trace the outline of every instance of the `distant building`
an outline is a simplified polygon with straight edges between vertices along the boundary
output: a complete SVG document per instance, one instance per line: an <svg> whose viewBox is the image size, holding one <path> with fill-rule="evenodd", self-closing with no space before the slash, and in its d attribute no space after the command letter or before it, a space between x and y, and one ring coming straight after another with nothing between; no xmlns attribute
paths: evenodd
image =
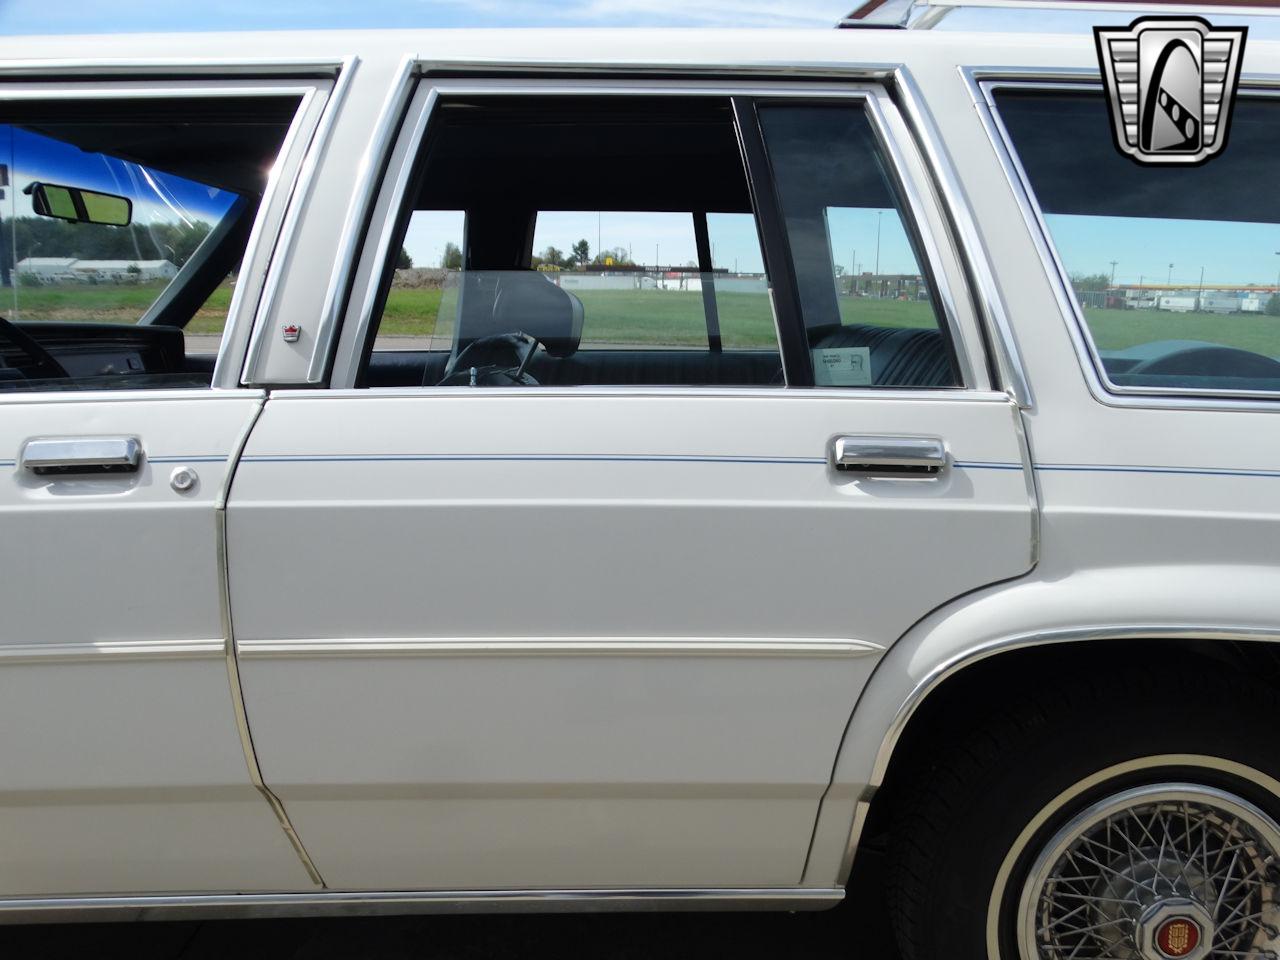
<svg viewBox="0 0 1280 960"><path fill-rule="evenodd" d="M167 260L77 260L71 268L72 275L77 279L89 281L94 280L102 282L120 282L134 280L141 282L170 279L177 274L177 267Z"/></svg>
<svg viewBox="0 0 1280 960"><path fill-rule="evenodd" d="M177 273L179 268L168 260L87 260L72 258L29 257L19 261L15 266L17 276L30 276L43 283L57 283L73 281L88 282L143 282L172 279Z"/></svg>
<svg viewBox="0 0 1280 960"><path fill-rule="evenodd" d="M72 279L71 267L78 261L74 258L29 257L17 262L15 266L15 273L20 276L27 275L46 283L60 282Z"/></svg>

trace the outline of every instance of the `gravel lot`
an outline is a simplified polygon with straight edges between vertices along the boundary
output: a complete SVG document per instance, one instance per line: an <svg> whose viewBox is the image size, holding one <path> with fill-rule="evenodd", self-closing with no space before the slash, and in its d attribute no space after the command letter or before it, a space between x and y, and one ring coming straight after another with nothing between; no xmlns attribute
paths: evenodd
<svg viewBox="0 0 1280 960"><path fill-rule="evenodd" d="M879 865L868 855L859 862L849 900L836 910L813 914L708 914L544 915L483 917L416 917L349 920L283 920L0 927L0 956L19 958L166 960L203 960L268 957L274 960L518 960L538 958L609 960L701 960L724 957L736 960L896 960L885 921Z"/></svg>

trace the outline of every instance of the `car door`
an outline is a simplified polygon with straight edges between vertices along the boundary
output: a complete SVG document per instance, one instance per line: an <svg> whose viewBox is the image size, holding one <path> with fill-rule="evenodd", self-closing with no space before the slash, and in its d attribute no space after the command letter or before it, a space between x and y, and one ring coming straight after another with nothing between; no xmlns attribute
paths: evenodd
<svg viewBox="0 0 1280 960"><path fill-rule="evenodd" d="M262 159L279 157L275 185L296 175L301 155L282 146L315 127L329 83L127 82L89 84L10 83L0 96L3 169L0 364L1 579L4 611L0 626L0 822L0 897L63 897L87 894L304 889L313 884L252 767L230 686L220 514L236 453L265 398L260 389L210 390L221 339L233 345L248 323L288 193L267 182ZM229 345L220 360L235 364Z"/></svg>
<svg viewBox="0 0 1280 960"><path fill-rule="evenodd" d="M355 277L328 390L274 391L244 450L227 510L228 546L238 657L260 765L332 886L401 889L768 889L799 884L818 806L850 711L881 652L921 616L960 593L1028 570L1032 555L1030 499L1014 404L987 381L973 314L917 157L884 91L873 85L575 84L438 84L419 88L393 152ZM407 260L444 269L395 270Z"/></svg>

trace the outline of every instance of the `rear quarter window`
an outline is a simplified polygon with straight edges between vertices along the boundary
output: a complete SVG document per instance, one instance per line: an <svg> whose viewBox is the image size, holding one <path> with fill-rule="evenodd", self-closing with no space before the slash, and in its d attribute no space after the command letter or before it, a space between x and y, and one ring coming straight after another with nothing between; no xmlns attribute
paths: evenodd
<svg viewBox="0 0 1280 960"><path fill-rule="evenodd" d="M1139 392L1280 393L1280 195L1270 188L1280 147L1280 100L1241 96L1236 106L1225 152L1199 167L1143 167L1118 153L1111 141L1106 103L1101 92L1038 89L996 89L998 113L1075 301L1105 383L1113 390Z"/></svg>

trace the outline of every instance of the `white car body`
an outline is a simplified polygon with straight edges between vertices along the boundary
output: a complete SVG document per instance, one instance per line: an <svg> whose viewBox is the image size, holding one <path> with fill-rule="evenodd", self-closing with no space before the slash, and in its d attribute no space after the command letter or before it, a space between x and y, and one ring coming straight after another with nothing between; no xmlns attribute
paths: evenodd
<svg viewBox="0 0 1280 960"><path fill-rule="evenodd" d="M90 90L105 98L131 89L297 87L305 100L277 166L235 295L211 390L0 394L1 595L0 917L13 920L259 912L748 906L807 909L839 902L866 819L918 711L1013 651L1065 646L1098 662L1135 637L1199 644L1280 641L1280 459L1274 398L1117 393L1103 384L1034 212L1001 139L982 84L1010 78L1098 81L1093 37L1030 27L1025 31L545 31L367 32L0 39L1 99ZM386 218L381 176L405 123L424 122L431 98L458 91L750 93L868 98L877 105L952 324L965 386L952 390L551 387L533 392L357 389L350 377L372 286L360 254L362 223ZM20 451L30 438L88 434L139 437L146 459L133 479L50 480L24 472ZM829 465L832 438L848 435L942 438L948 469L933 480L855 482ZM1241 97L1280 76L1280 46L1259 29L1245 51ZM539 550L493 548L514 527ZM187 493L169 484L180 467L199 475ZM277 334L289 322L303 326L295 343Z"/></svg>

